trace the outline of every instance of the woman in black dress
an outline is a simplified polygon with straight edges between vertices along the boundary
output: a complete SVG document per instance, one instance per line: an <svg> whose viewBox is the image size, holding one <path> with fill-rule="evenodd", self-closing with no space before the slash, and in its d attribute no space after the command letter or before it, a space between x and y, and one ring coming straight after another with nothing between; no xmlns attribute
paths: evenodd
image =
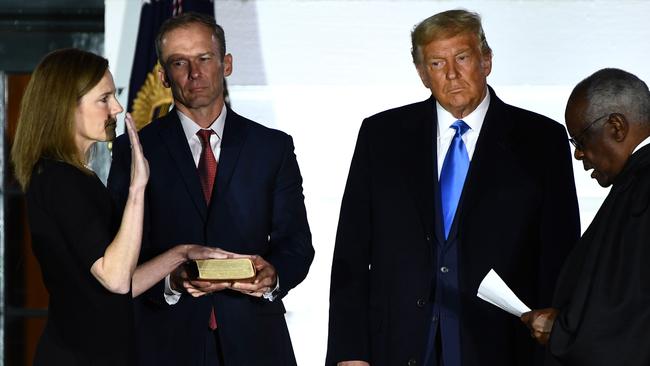
<svg viewBox="0 0 650 366"><path fill-rule="evenodd" d="M75 49L53 51L43 59L34 72L24 95L12 155L18 181L25 190L33 251L40 264L44 282L50 295L48 320L35 355L34 365L130 365L134 362L133 315L131 298L140 294L188 259L225 257L219 250L193 245L181 245L136 268L141 244L145 189L149 174L148 164L144 156L132 121L127 114L126 123L132 147L132 159L130 191L122 219L114 217L114 208L108 191L87 165L94 142L111 140L115 137L116 117L123 109L115 97L115 88L107 60L94 54Z"/></svg>

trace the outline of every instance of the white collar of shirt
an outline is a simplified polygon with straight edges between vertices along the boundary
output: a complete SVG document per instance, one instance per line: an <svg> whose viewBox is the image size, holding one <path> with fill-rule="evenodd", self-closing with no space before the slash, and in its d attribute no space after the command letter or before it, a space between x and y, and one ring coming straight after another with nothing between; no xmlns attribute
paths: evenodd
<svg viewBox="0 0 650 366"><path fill-rule="evenodd" d="M201 143L197 135L197 132L202 129L198 124L178 110L177 113L179 118L196 166L198 166L198 164L202 148ZM224 106L220 114L207 129L212 129L215 133L210 136L210 144L216 160L219 161L221 145L227 112L227 108Z"/></svg>
<svg viewBox="0 0 650 366"><path fill-rule="evenodd" d="M642 142L637 145L633 152L633 154L640 149L645 146L649 144L650 144L650 137L646 137Z"/></svg>
<svg viewBox="0 0 650 366"><path fill-rule="evenodd" d="M458 119L445 109L436 101L437 125L437 146L438 178L440 175L445 157L456 130L450 127ZM490 104L490 92L487 90L486 95L476 109L462 119L470 128L462 137L466 147L470 161L471 161L476 145L477 140Z"/></svg>

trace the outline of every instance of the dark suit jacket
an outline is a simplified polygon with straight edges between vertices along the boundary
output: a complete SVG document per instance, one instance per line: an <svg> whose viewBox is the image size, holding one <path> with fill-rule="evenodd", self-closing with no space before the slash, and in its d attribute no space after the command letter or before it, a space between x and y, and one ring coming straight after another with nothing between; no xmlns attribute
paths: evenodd
<svg viewBox="0 0 650 366"><path fill-rule="evenodd" d="M168 306L163 297L164 280L136 299L136 331L140 365L200 365L211 306L214 306L226 365L294 365L295 360L284 316L285 310L281 298L305 278L314 255L302 191L302 180L295 156L292 138L284 133L261 126L228 109L216 180L210 206L205 203L197 171L177 114L174 110L142 129L139 135L150 169L150 178L147 187L143 244L140 261L145 261L178 244L193 243L214 246L240 254L259 254L276 268L281 286L280 298L273 302L245 295L229 290L198 298L185 295L173 306ZM108 182L109 188L123 208L127 196L130 171L130 150L127 136L116 139L113 149L113 162Z"/></svg>
<svg viewBox="0 0 650 366"><path fill-rule="evenodd" d="M425 101L382 112L365 120L360 131L342 203L332 269L327 365L342 360L369 360L372 366L421 364L427 339L437 268L435 247L443 243L439 187L437 178L436 117L435 100L431 98ZM534 364L535 353L542 355L519 319L477 298L476 294L480 281L492 267L525 303L534 308L549 306L557 275L564 259L579 236L579 217L570 155L564 127L546 117L505 104L490 89L491 100L469 169L455 221L449 238L458 247L461 349L463 365L505 366Z"/></svg>

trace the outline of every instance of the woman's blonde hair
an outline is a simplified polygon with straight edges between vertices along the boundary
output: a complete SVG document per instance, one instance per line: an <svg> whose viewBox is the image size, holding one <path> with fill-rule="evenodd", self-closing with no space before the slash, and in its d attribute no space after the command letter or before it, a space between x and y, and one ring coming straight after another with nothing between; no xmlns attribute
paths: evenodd
<svg viewBox="0 0 650 366"><path fill-rule="evenodd" d="M40 158L50 158L68 163L84 171L89 172L84 166L85 158L76 146L74 138L75 120L75 111L82 97L98 84L108 69L108 60L95 54L77 49L69 48L53 51L44 57L33 72L22 100L16 134L11 153L17 179L24 191L28 187L33 168Z"/></svg>

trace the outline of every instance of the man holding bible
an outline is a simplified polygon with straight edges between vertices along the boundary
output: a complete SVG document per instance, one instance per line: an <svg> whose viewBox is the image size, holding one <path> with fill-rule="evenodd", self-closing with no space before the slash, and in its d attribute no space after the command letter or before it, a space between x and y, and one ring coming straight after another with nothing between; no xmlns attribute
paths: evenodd
<svg viewBox="0 0 650 366"><path fill-rule="evenodd" d="M493 268L527 304L534 306L550 300L559 269L579 235L579 218L569 148L564 127L546 117L503 103L485 81L492 69L492 56L478 15L461 9L435 14L417 25L412 33L412 56L417 72L432 96L424 101L382 112L365 120L361 126L342 203L332 268L327 365L530 366L542 361L543 354L518 319L475 297L482 278Z"/></svg>
<svg viewBox="0 0 650 366"><path fill-rule="evenodd" d="M156 42L159 61L163 68L160 77L165 87L171 88L175 106L166 116L153 121L140 131L140 138L151 172L145 198L145 215L141 260L147 260L180 243L195 243L219 247L228 252L251 256L258 275L250 282L212 282L193 279L181 268L137 299L135 315L139 365L296 365L284 314L285 310L281 299L305 278L314 255L302 191L302 182L291 137L282 132L270 129L238 115L224 104L224 78L232 72L232 56L227 54L223 30L211 17L195 13L185 13L168 20L161 26ZM123 136L115 142L108 185L121 205L127 195L130 164L128 142Z"/></svg>

